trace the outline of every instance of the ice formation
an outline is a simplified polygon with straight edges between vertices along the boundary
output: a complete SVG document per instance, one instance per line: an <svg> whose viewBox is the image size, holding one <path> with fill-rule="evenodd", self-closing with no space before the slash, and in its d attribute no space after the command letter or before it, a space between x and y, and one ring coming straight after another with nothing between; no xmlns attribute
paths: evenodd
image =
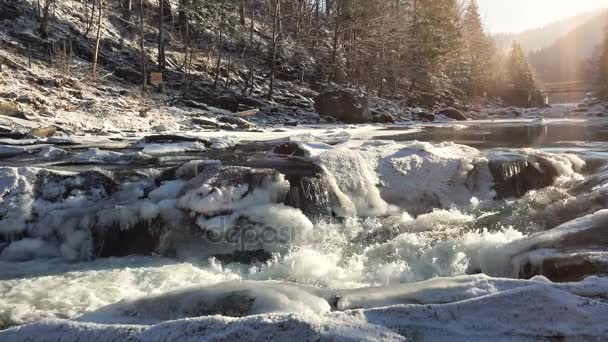
<svg viewBox="0 0 608 342"><path fill-rule="evenodd" d="M477 273L516 278L525 264L540 262L549 247L569 239L565 236L595 229L605 223L605 212L585 212L585 204L554 187L538 190L526 177L544 177L543 182L560 185L579 180L585 163L577 156L528 149L513 151L516 163L525 160L525 167L507 165L503 181L527 185L524 197L497 201L496 178L491 165L497 157L461 144L351 140L346 134L329 134L322 143L310 135L294 136L277 144L258 164L265 167L227 166L216 160L192 161L160 170L63 172L37 168L0 167L0 326L6 327L48 319L0 332L1 340L55 336L70 330L66 338L87 340L102 335L108 339L161 340L181 328L180 339L196 339L201 329L212 329L205 339L259 329L278 338L306 338L319 335L331 339L507 340L514 335L520 340L550 339L555 336L577 337L583 324L592 338L607 333L598 318L607 310L596 295L608 288L603 278L591 278L574 284L555 284L540 276L530 281L463 275ZM172 152L220 148L237 143L229 139L218 139L208 146L196 141L138 143L143 153L124 153L90 149L73 159L89 163L127 163ZM549 211L572 207L571 212L592 214L536 236L502 223L529 220L537 207ZM521 316L513 317L501 311L506 304L518 305ZM593 203L606 192L597 186L590 191L587 199ZM245 264L233 263L227 255L244 252ZM173 258L127 256L159 253ZM591 301L596 306L589 312L580 308ZM466 311L460 323L449 317ZM478 317L494 317L480 326ZM563 325L550 324L556 319L567 319ZM512 219L500 221L505 211ZM320 203L327 211L314 207Z"/></svg>

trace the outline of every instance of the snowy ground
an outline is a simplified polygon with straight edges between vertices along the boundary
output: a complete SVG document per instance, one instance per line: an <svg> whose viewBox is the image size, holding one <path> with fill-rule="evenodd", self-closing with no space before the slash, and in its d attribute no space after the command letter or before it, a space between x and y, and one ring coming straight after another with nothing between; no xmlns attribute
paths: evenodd
<svg viewBox="0 0 608 342"><path fill-rule="evenodd" d="M172 341L229 340L315 340L476 341L602 341L608 333L604 320L608 312L605 294L608 289L608 282L602 278L590 278L580 283L566 284L554 284L541 277L528 281L492 278L484 276L462 276L450 278L438 278L421 283L347 291L326 290L276 282L238 282L221 283L212 287L193 287L180 291L133 301L123 301L74 320L49 320L0 332L3 341L42 340L82 341L97 340ZM249 316L240 318L217 315L197 318L203 312L213 313L222 305L235 305L235 300ZM332 308L327 298L337 299L337 308ZM205 280L214 277L207 273Z"/></svg>

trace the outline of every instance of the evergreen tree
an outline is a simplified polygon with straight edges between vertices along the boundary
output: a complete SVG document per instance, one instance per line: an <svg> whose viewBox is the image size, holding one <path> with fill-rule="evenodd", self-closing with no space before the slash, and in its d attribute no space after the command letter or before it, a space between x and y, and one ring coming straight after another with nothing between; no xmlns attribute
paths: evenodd
<svg viewBox="0 0 608 342"><path fill-rule="evenodd" d="M509 103L521 106L529 106L540 105L541 97L532 72L530 69L527 58L520 44L514 41L510 54L506 63L506 69L507 91L506 98Z"/></svg>
<svg viewBox="0 0 608 342"><path fill-rule="evenodd" d="M464 81L464 67L463 30L460 6L458 0L418 0L412 10L413 21L412 25L410 53L411 91L423 94L427 94L450 88L454 88Z"/></svg>
<svg viewBox="0 0 608 342"><path fill-rule="evenodd" d="M605 32L604 41L600 51L599 57L597 63L597 80L593 81L595 82L597 91L596 92L599 98L604 99L608 99L608 25Z"/></svg>
<svg viewBox="0 0 608 342"><path fill-rule="evenodd" d="M491 86L493 66L495 50L494 44L484 31L482 20L479 12L479 8L476 0L471 0L467 6L464 18L464 30L466 42L467 76L467 83L465 87L467 94L475 96L482 95L488 91Z"/></svg>

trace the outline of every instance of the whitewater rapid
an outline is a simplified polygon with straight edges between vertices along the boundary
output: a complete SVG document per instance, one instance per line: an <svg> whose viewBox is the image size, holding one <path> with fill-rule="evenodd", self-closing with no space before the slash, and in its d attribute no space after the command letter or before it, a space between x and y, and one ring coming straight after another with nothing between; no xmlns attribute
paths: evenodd
<svg viewBox="0 0 608 342"><path fill-rule="evenodd" d="M590 279L586 284L562 286L540 277L528 281L490 277L518 278L520 264L513 264L513 256L526 252L531 245L519 243L528 236L595 212L583 208L605 194L606 188L595 184L585 194L587 201L569 191L584 182L586 162L582 155L529 148L487 151L456 143L347 139L329 144L309 135L282 140L256 160L257 165L273 165L281 171L226 165L220 160L193 160L173 169L123 173L104 171L89 173L63 171L53 174L42 168L0 167L0 232L3 236L0 257L0 329L45 320L24 328L27 336L57 333L64 328L87 340L100 333L146 340L147 328L163 322L177 320L169 330L202 324L221 332L228 323L246 329L271 329L252 318L260 314L273 324L295 324L302 338L321 331L331 331L329 336L356 337L336 332L341 324L365 331L364 339L401 340L394 332L398 314L380 308L396 305L459 303L469 315L480 300L496 306L508 299L521 305L545 292L550 300L571 295L572 310L585 301L582 288L602 292L606 285L604 279ZM497 168L506 174L529 170L550 180L548 186L525 179L522 184L532 187L516 198L498 192ZM80 158L108 159L131 163L151 153L164 153L164 146L139 144L145 155L94 150L79 154ZM144 237L158 240L145 256L113 256L132 249L122 249L129 232L146 233ZM429 340L451 336L441 328L420 328L423 318L432 315L410 305L402 310ZM490 327L498 328L498 318L479 331L484 336L492 336ZM245 250L247 263L232 256ZM16 340L21 336L11 329L5 337ZM547 305L546 323L556 316ZM506 170L494 166L509 157ZM595 321L593 336L604 333ZM575 326L556 332L570 334ZM528 334L525 327L513 334ZM364 310L342 315L339 311ZM541 336L551 336L551 331L543 330ZM124 331L123 324L135 325ZM196 321L178 321L198 317Z"/></svg>

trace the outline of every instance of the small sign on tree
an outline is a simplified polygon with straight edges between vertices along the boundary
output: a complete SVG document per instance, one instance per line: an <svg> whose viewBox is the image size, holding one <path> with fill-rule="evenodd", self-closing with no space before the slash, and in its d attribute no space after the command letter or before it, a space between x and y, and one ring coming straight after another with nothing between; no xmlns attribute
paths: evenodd
<svg viewBox="0 0 608 342"><path fill-rule="evenodd" d="M150 77L150 83L155 86L157 86L161 84L162 82L162 73L158 72L151 72Z"/></svg>

